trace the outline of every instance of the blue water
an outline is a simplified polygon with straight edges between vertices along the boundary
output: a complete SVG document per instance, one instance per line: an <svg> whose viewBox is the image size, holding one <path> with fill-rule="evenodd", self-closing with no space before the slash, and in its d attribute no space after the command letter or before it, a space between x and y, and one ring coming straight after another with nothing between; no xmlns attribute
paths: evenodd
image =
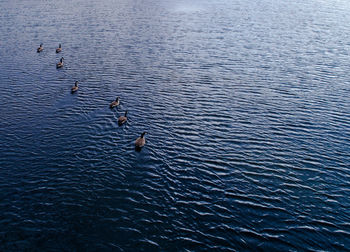
<svg viewBox="0 0 350 252"><path fill-rule="evenodd" d="M349 77L350 23L350 2L343 0L253 0L249 1L209 0L114 0L11 1L1 0L0 8L0 251L36 250L41 251L153 250L170 251L213 250L275 250L284 251L307 250L345 250L350 248L350 85ZM147 131L145 146L140 153L134 150L134 141L143 131ZM119 127L116 120L127 110L129 115L127 125ZM109 103L120 96L121 104L117 109L109 109ZM78 92L71 95L70 90L76 80L81 81ZM63 55L66 65L61 70L54 67ZM60 42L63 50L59 55L54 52ZM40 43L45 47L42 53L35 52Z"/></svg>

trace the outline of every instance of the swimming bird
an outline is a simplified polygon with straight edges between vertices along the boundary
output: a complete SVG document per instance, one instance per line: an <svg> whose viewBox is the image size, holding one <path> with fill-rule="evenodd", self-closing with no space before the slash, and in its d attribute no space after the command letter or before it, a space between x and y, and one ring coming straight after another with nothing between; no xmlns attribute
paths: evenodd
<svg viewBox="0 0 350 252"><path fill-rule="evenodd" d="M78 81L76 81L74 86L71 88L71 92L73 93L77 91L78 89Z"/></svg>
<svg viewBox="0 0 350 252"><path fill-rule="evenodd" d="M127 112L129 111L125 111L125 112L124 116L120 116L118 119L118 122L119 126L120 126L126 122L127 120Z"/></svg>
<svg viewBox="0 0 350 252"><path fill-rule="evenodd" d="M120 104L120 100L118 96L115 101L114 101L110 104L110 108L113 108L119 105Z"/></svg>
<svg viewBox="0 0 350 252"><path fill-rule="evenodd" d="M145 144L146 143L144 135L148 132L143 132L140 137L137 138L135 142L135 147L138 148L142 148Z"/></svg>
<svg viewBox="0 0 350 252"><path fill-rule="evenodd" d="M42 51L43 49L43 44L40 44L39 48L37 48L37 51L38 53Z"/></svg>
<svg viewBox="0 0 350 252"><path fill-rule="evenodd" d="M64 63L63 62L64 58L62 57L60 60L59 64L58 62L56 66L58 67L56 68L60 68L63 67Z"/></svg>
<svg viewBox="0 0 350 252"><path fill-rule="evenodd" d="M62 51L61 44L58 45L60 46L56 49L56 53L58 53Z"/></svg>

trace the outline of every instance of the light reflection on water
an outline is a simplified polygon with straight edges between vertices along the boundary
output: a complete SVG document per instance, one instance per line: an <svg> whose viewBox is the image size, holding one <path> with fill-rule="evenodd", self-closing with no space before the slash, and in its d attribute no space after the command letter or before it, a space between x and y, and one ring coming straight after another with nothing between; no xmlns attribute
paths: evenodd
<svg viewBox="0 0 350 252"><path fill-rule="evenodd" d="M349 244L348 210L349 206L349 114L348 55L349 5L341 1L280 2L276 1L194 1L190 2L152 1L83 1L39 2L31 1L0 2L0 57L2 61L0 76L0 213L0 250L75 250L129 250L137 248L148 250L253 249L276 250L345 250ZM147 143L141 152L135 152L134 141L144 131L148 131ZM127 124L119 127L116 119L126 111L130 111ZM120 107L110 110L108 105L118 95L121 99ZM79 91L72 95L70 89L76 79L80 81ZM55 65L62 56L66 59L64 68L57 70ZM45 50L39 54L35 51L41 42ZM64 50L56 55L55 50L60 42Z"/></svg>

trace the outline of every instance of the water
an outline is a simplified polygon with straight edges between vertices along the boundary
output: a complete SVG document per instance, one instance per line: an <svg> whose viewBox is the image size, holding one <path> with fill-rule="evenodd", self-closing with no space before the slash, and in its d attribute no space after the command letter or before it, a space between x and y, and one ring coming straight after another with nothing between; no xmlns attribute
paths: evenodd
<svg viewBox="0 0 350 252"><path fill-rule="evenodd" d="M92 1L0 1L0 117L0 251L37 250L41 251L90 250L238 250L347 250L350 244L350 141L349 54L350 4L344 0L283 1L279 0L197 1L118 0ZM134 140L145 130L147 144L140 153L134 150ZM128 124L118 128L117 117L129 110ZM121 99L120 107L112 110L107 107L118 95ZM73 95L69 92L76 79L80 81L79 91ZM65 62L64 69L56 69L55 65L63 55ZM39 54L35 51L41 42L45 50ZM60 42L64 50L56 55L55 50Z"/></svg>

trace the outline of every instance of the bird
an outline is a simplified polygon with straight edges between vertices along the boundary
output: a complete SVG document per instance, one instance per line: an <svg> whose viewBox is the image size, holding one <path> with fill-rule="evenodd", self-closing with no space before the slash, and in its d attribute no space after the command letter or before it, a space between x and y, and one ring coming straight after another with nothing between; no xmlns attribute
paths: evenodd
<svg viewBox="0 0 350 252"><path fill-rule="evenodd" d="M60 60L59 64L58 62L56 66L58 67L56 68L60 68L63 67L64 63L63 62L64 58L62 57Z"/></svg>
<svg viewBox="0 0 350 252"><path fill-rule="evenodd" d="M120 104L120 100L118 96L115 101L114 101L110 104L110 108L113 108L119 105Z"/></svg>
<svg viewBox="0 0 350 252"><path fill-rule="evenodd" d="M124 116L120 116L118 119L118 122L119 126L120 126L126 122L127 120L127 112L129 111L125 111L125 112Z"/></svg>
<svg viewBox="0 0 350 252"><path fill-rule="evenodd" d="M135 147L137 148L141 148L145 145L146 141L144 135L148 132L143 132L140 137L137 138L135 142Z"/></svg>
<svg viewBox="0 0 350 252"><path fill-rule="evenodd" d="M37 52L39 53L39 52L43 51L44 47L43 49L43 44L40 44L39 48L37 48Z"/></svg>
<svg viewBox="0 0 350 252"><path fill-rule="evenodd" d="M71 88L71 92L73 93L77 91L78 89L78 81L76 81L74 86Z"/></svg>
<svg viewBox="0 0 350 252"><path fill-rule="evenodd" d="M56 53L58 53L62 51L61 44L58 45L60 46L56 49Z"/></svg>

